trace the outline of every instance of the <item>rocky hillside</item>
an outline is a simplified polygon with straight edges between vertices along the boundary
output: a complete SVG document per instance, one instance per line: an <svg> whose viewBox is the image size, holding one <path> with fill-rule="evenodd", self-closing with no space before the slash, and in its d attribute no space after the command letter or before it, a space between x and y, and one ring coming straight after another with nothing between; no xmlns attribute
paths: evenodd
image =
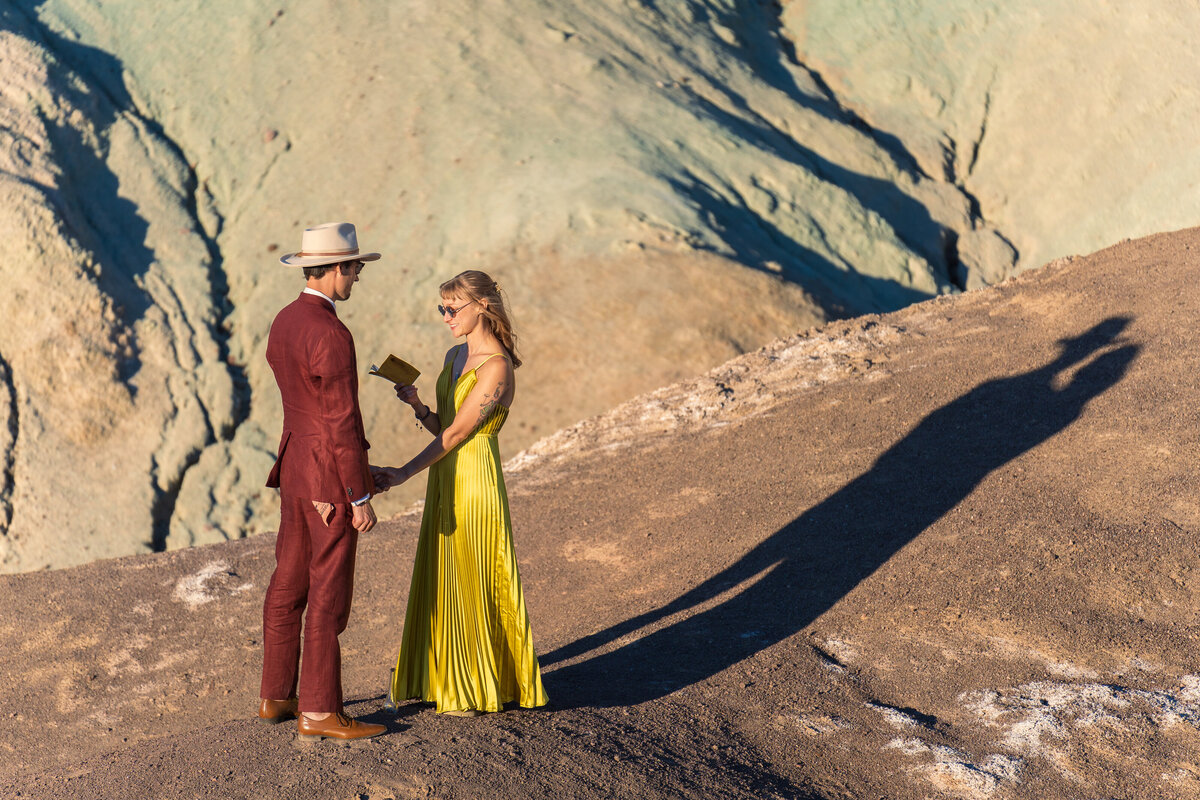
<svg viewBox="0 0 1200 800"><path fill-rule="evenodd" d="M1196 11L1179 0L1159 0L1133 14L1058 4L791 2L544 2L283 3L252 9L229 0L195 4L99 4L77 0L16 0L0 8L0 265L12 289L0 304L0 570L20 571L234 537L270 528L274 502L261 485L275 448L280 411L263 352L269 319L299 291L299 276L275 263L309 224L344 218L357 221L364 246L384 252L342 314L356 334L362 367L395 351L434 373L449 342L433 309L438 282L468 266L492 270L509 294L528 359L509 432L512 451L638 394L711 367L774 338L832 318L895 309L914 301L994 282L1019 268L1195 218L1193 146L1184 133L1199 109L1185 32ZM362 395L376 461L397 464L425 441L382 383L370 381ZM396 513L417 496L413 488L382 501L381 512Z"/></svg>
<svg viewBox="0 0 1200 800"><path fill-rule="evenodd" d="M272 566L272 536L0 578L0 673L8 676L0 697L0 786L5 797L183 798L640 797L1034 800L1064 797L1182 800L1200 795L1200 663L1196 658L1200 511L1195 494L1200 437L1192 312L1200 303L1194 271L1200 228L1123 244L1085 258L1065 259L989 289L833 324L775 342L703 375L650 393L544 440L508 465L518 554L551 707L472 719L442 719L415 703L384 713L381 695L398 645L418 522L413 514L385 523L361 540L354 613L343 640L350 711L389 724L390 734L355 748L297 743L293 727L255 724L261 597Z"/></svg>
<svg viewBox="0 0 1200 800"><path fill-rule="evenodd" d="M920 172L960 186L972 199L973 209L1018 250L1018 269L1036 267L1056 257L1094 251L1117 240L1195 225L1200 217L1200 199L1193 189L1200 177L1200 154L1187 130L1200 105L1200 65L1191 56L1193 32L1200 26L1200 7L1185 0L1155 0L1133 4L1082 4L1068 0L809 0L784 4L781 21L793 40L797 58L822 77L832 95L873 130L895 136Z"/></svg>

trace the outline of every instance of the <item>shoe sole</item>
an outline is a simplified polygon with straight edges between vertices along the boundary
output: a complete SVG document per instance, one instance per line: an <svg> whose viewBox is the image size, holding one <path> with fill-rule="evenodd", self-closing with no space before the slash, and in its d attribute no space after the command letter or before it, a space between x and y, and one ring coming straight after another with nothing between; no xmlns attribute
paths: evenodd
<svg viewBox="0 0 1200 800"><path fill-rule="evenodd" d="M297 740L303 742L309 743L322 741L327 739L336 743L348 743L370 739L382 735L387 732L385 731L379 733L353 737L342 737L330 735L314 734L297 734Z"/></svg>
<svg viewBox="0 0 1200 800"><path fill-rule="evenodd" d="M272 718L266 717L258 717L259 723L266 725L276 725L283 722L296 719L296 717L292 715L286 715L279 717Z"/></svg>

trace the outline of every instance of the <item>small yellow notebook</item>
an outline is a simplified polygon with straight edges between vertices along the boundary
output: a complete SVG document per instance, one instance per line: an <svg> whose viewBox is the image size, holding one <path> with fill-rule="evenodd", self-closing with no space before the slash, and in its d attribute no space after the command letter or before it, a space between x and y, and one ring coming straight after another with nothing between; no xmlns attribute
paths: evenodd
<svg viewBox="0 0 1200 800"><path fill-rule="evenodd" d="M390 353L381 367L371 366L369 373L386 379L397 385L412 385L420 374L420 371L410 364Z"/></svg>

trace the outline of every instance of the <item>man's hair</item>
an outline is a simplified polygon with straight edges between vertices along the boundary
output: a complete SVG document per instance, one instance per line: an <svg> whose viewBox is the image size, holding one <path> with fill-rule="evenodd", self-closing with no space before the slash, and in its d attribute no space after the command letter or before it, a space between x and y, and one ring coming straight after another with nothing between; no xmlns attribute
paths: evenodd
<svg viewBox="0 0 1200 800"><path fill-rule="evenodd" d="M320 279L329 271L336 268L344 274L350 274L346 269L346 265L358 260L352 259L347 261L324 265L307 267L302 268L306 280L310 278L316 279Z"/></svg>
<svg viewBox="0 0 1200 800"><path fill-rule="evenodd" d="M331 269L338 265L334 264L330 264L328 265L312 266L303 268L303 272L305 279L320 279Z"/></svg>

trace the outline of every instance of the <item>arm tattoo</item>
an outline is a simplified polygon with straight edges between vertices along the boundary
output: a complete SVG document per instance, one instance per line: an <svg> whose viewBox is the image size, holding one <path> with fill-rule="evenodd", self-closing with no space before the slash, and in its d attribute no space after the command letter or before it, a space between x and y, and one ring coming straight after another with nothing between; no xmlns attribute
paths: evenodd
<svg viewBox="0 0 1200 800"><path fill-rule="evenodd" d="M491 414L495 407L499 404L499 400L503 393L505 384L502 380L497 386L494 392L490 397L486 397L484 401L480 406L480 415L476 427L482 425Z"/></svg>

